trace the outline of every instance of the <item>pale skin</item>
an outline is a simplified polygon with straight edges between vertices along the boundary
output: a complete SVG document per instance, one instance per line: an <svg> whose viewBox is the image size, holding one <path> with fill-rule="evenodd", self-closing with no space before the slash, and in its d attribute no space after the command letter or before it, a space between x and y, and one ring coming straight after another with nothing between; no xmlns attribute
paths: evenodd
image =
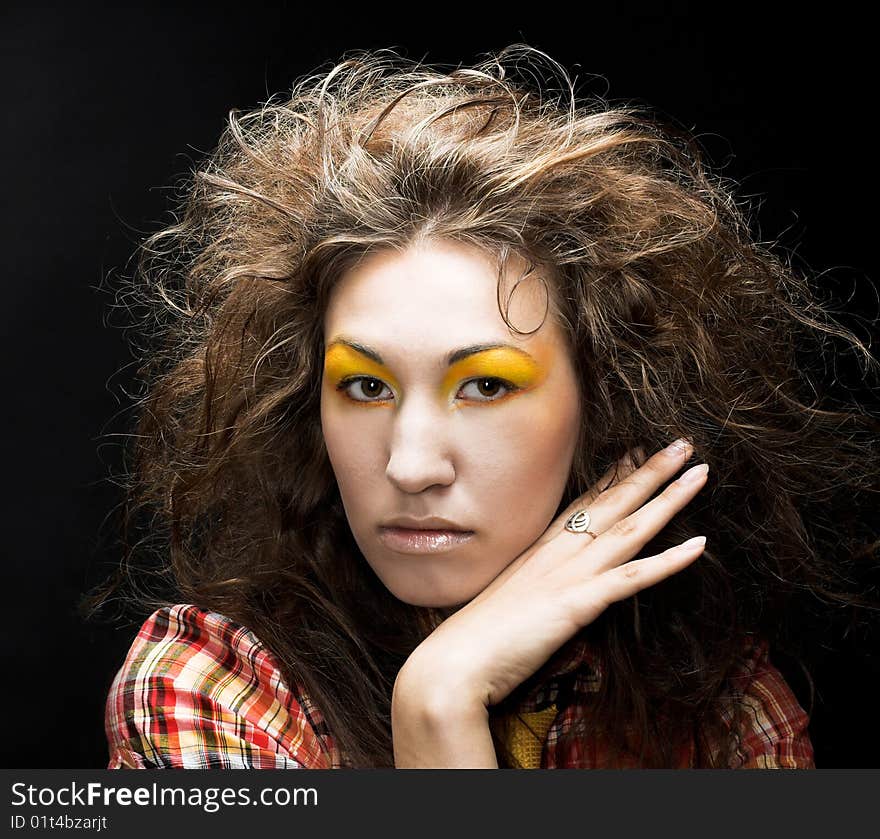
<svg viewBox="0 0 880 839"><path fill-rule="evenodd" d="M556 517L570 468L582 416L577 375L564 334L552 313L544 320L547 298L539 281L523 282L511 302L509 319L522 330L538 329L527 337L510 332L497 309L495 264L486 253L456 242L429 241L402 251L380 251L348 271L333 290L325 319L325 366L320 405L324 437L352 532L367 562L395 597L412 604L440 608L449 617L416 648L398 674L391 702L395 765L400 768L497 768L487 711L542 666L578 630L594 621L606 608L688 567L703 551L704 543L681 546L654 557L637 557L641 549L705 486L707 466L696 466L652 497L679 472L691 452L687 444L654 455L636 470L629 461L609 470L596 486ZM470 534L464 542L438 553L401 553L380 537L382 523L398 516L442 516ZM588 508L595 537L563 529L569 514Z"/></svg>

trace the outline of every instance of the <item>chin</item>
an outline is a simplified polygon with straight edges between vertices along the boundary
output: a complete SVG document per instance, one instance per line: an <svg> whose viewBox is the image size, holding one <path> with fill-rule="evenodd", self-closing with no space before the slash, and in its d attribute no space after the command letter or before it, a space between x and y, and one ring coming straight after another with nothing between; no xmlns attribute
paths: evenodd
<svg viewBox="0 0 880 839"><path fill-rule="evenodd" d="M443 594L436 591L414 591L410 589L405 590L391 586L386 583L386 587L395 598L409 605L427 608L439 609L450 614L478 595L479 591L467 592L460 591Z"/></svg>
<svg viewBox="0 0 880 839"><path fill-rule="evenodd" d="M455 611L467 603L471 598L451 597L453 598L440 598L428 595L417 597L408 596L402 597L395 594L398 600L413 606L436 609L451 613Z"/></svg>

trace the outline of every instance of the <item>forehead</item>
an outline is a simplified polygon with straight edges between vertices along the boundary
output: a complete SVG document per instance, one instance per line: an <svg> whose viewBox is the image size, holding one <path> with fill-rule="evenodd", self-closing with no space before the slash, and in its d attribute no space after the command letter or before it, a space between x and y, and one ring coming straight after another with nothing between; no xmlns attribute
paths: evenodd
<svg viewBox="0 0 880 839"><path fill-rule="evenodd" d="M444 241L429 241L401 251L387 249L369 254L340 277L331 294L325 318L325 340L329 342L340 333L385 346L417 346L443 353L453 346L496 340L523 344L552 342L559 339L559 330L549 312L547 291L539 273L535 271L516 285L528 267L519 255L511 255L500 278L500 299L513 326L532 335L522 336L509 330L499 309L499 261L494 255L470 245Z"/></svg>

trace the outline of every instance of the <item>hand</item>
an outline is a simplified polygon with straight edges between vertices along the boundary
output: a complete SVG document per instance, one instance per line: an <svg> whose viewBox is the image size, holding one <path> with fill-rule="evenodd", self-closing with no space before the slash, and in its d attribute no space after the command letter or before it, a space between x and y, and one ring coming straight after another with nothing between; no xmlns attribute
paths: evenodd
<svg viewBox="0 0 880 839"><path fill-rule="evenodd" d="M692 451L688 443L685 448L663 449L636 470L629 459L610 469L596 485L570 505L529 548L504 569L485 590L443 622L414 650L397 679L407 678L407 694L411 701L413 684L422 686L425 702L441 709L444 703L495 705L538 669L581 628L593 622L611 603L625 599L685 568L701 554L706 543L682 544L653 557L632 559L706 484L708 467L704 464L691 468L651 500L651 496L677 473ZM579 509L588 509L591 520L589 527L598 537L564 530L567 518Z"/></svg>

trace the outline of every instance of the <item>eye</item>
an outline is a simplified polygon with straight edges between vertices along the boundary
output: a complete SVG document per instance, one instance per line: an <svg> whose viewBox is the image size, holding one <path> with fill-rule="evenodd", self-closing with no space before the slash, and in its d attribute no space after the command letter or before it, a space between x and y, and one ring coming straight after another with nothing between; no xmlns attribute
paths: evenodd
<svg viewBox="0 0 880 839"><path fill-rule="evenodd" d="M394 396L386 384L377 378L365 376L358 376L342 380L337 387L353 400L361 402L372 402L387 401L388 397L379 398L386 389L391 396Z"/></svg>
<svg viewBox="0 0 880 839"><path fill-rule="evenodd" d="M494 401L505 396L519 388L511 383L496 377L481 377L467 381L458 393L465 394L465 398L475 401ZM470 387L470 393L467 392Z"/></svg>

